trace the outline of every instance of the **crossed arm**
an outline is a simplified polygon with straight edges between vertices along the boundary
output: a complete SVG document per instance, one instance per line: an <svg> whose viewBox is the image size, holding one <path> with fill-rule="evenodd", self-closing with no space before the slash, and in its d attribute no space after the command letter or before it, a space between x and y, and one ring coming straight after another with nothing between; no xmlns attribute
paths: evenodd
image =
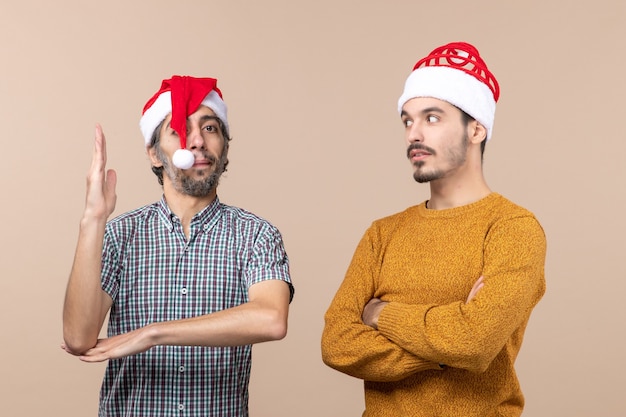
<svg viewBox="0 0 626 417"><path fill-rule="evenodd" d="M67 287L63 312L63 349L87 362L97 362L131 355L145 351L157 345L234 346L281 339L286 335L290 290L288 284L279 280L265 280L249 287L249 302L232 308L206 315L182 320L154 323L127 333L104 339L97 339L106 316L112 304L112 299L101 287L101 261L104 233L107 220L114 210L116 198L115 192L116 176L114 171L106 169L106 143L101 127L96 125L95 146L91 165L87 178L87 193L85 209L80 225L78 242L74 260Z"/></svg>
<svg viewBox="0 0 626 417"><path fill-rule="evenodd" d="M398 381L421 371L441 369L439 363L476 372L483 372L515 332L523 328L530 312L545 290L543 278L543 262L545 255L545 237L536 220L530 217L519 217L493 227L485 251L484 279L480 277L464 299L444 304L409 304L396 301L386 302L374 297L377 292L375 280L379 260L375 252L378 242L369 233L361 240L346 275L326 314L326 323L322 339L322 358L327 365L349 375L369 381ZM511 257L500 254L517 254Z"/></svg>
<svg viewBox="0 0 626 417"><path fill-rule="evenodd" d="M362 315L362 319L363 323L377 330L378 328L378 319L382 310L388 303L383 301L378 298L372 298L365 306ZM466 304L469 303L484 286L484 278L482 275L474 284L465 302Z"/></svg>
<svg viewBox="0 0 626 417"><path fill-rule="evenodd" d="M405 349L401 345L390 340L378 330L378 320L382 311L389 303L376 298L359 300L359 295L374 293L374 289L367 280L356 280L358 289L351 288L349 283L343 282L326 314L326 324L322 337L322 359L329 366L354 377L370 381L388 382L401 380L417 372L442 369L439 362L426 359ZM474 284L465 302L469 303L484 286L484 280L482 275ZM367 274L364 270L356 271L354 261L348 274ZM366 304L359 316L356 315L362 304Z"/></svg>

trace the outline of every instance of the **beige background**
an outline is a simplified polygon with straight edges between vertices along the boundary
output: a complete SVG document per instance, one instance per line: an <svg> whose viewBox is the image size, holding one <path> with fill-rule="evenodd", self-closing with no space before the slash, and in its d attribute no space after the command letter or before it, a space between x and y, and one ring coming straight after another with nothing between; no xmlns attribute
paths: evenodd
<svg viewBox="0 0 626 417"><path fill-rule="evenodd" d="M61 305L83 205L85 175L90 161L94 123L102 122L110 144L110 164L119 174L117 213L157 200L161 192L144 153L138 123L141 108L163 79L175 74L217 77L229 106L232 131L231 164L219 190L222 201L249 209L275 223L284 234L296 287L287 339L255 347L250 406L252 416L358 416L363 408L361 382L327 368L320 360L319 344L324 312L341 280L360 235L372 220L427 199L428 187L414 183L404 153L402 130L395 107L404 81L416 60L440 44L463 39L478 46L502 86L493 139L487 146L485 168L490 187L535 212L548 235L547 295L535 309L517 365L527 401L526 416L623 416L626 382L624 316L626 227L624 110L626 49L626 3L620 0L511 2L481 0L457 2L385 1L184 1L2 0L0 11L0 124L2 128L0 302L0 400L2 416L94 416L104 365L87 365L61 352Z"/></svg>

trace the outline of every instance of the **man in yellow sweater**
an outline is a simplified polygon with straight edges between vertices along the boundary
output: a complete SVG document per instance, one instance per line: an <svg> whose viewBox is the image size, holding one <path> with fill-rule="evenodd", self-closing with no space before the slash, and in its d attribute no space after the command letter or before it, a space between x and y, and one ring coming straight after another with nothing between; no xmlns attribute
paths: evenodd
<svg viewBox="0 0 626 417"><path fill-rule="evenodd" d="M525 402L513 367L531 312L545 292L544 270L546 242L542 227L532 213L490 190L483 175L482 160L485 143L491 138L499 85L474 46L457 41L437 48L416 64L405 85L398 107L405 130L408 157L414 168L415 181L430 184L430 198L418 205L374 222L360 241L346 275L325 316L325 326L322 338L322 357L328 366L365 381L365 416L421 416L488 417L521 415Z"/></svg>

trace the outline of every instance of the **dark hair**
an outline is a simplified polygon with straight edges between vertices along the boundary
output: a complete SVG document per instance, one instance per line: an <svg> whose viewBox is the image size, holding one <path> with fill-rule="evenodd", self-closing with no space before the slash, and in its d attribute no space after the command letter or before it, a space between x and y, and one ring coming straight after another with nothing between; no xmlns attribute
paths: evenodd
<svg viewBox="0 0 626 417"><path fill-rule="evenodd" d="M152 148L158 145L160 141L160 136L162 127L165 120L162 120L155 129L152 135L148 148ZM221 119L217 118L217 120L220 130L223 134L225 142L224 143L224 151L227 151L229 143L232 139L230 136L225 124ZM163 174L164 168L163 166L157 167L153 165L151 168L153 173L157 176L159 185L163 185ZM224 173L227 170L228 160L226 160L224 164Z"/></svg>
<svg viewBox="0 0 626 417"><path fill-rule="evenodd" d="M463 110L459 109L461 113L462 122L466 128L470 122L476 121L476 119L471 116ZM480 147L481 153L481 161L483 158L484 152L487 140L486 141L486 137L482 140Z"/></svg>

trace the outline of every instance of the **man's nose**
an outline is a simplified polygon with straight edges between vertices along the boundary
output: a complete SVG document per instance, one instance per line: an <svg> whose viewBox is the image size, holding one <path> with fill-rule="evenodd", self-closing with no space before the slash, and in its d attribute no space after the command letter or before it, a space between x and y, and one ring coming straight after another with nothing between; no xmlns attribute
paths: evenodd
<svg viewBox="0 0 626 417"><path fill-rule="evenodd" d="M193 128L188 131L187 136L187 144L190 149L200 149L204 148L204 139L199 128Z"/></svg>
<svg viewBox="0 0 626 417"><path fill-rule="evenodd" d="M419 126L418 123L413 123L407 130L406 137L408 144L411 144L417 142L423 142L423 134L422 130Z"/></svg>

